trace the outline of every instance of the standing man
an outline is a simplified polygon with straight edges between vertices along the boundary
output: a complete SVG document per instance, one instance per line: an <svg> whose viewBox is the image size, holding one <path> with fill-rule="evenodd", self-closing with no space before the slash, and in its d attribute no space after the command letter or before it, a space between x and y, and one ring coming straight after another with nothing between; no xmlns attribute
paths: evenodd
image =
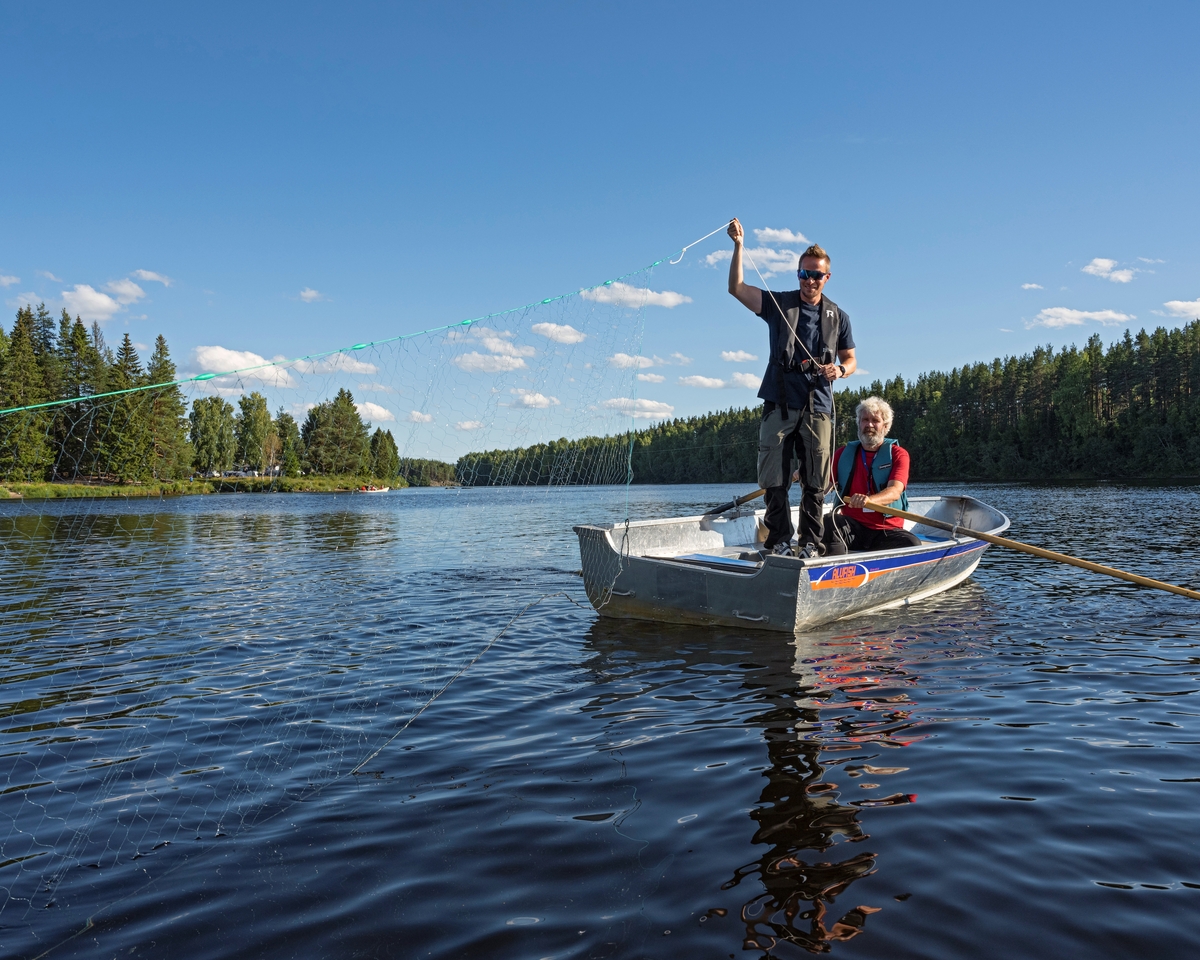
<svg viewBox="0 0 1200 960"><path fill-rule="evenodd" d="M769 325L770 358L758 395L764 402L758 452L758 483L765 491L767 537L764 548L781 555L794 555L790 543L793 531L788 498L793 455L799 460L799 477L802 487L798 538L802 555L813 556L822 554L823 500L830 481L831 430L833 407L832 382L855 372L855 347L848 315L822 293L831 274L829 256L819 245L812 244L799 259L798 274L801 289L783 292L764 291L744 282L742 260L744 232L736 217L727 230L734 243L729 275L728 292Z"/></svg>

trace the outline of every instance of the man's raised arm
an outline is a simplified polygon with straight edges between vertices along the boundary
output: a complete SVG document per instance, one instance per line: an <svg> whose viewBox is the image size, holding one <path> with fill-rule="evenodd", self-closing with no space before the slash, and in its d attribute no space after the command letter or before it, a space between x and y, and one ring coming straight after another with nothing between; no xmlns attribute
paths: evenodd
<svg viewBox="0 0 1200 960"><path fill-rule="evenodd" d="M755 314L759 314L762 309L762 289L746 284L743 279L742 252L744 233L740 223L735 217L730 223L727 231L734 244L729 273L728 291L741 303Z"/></svg>

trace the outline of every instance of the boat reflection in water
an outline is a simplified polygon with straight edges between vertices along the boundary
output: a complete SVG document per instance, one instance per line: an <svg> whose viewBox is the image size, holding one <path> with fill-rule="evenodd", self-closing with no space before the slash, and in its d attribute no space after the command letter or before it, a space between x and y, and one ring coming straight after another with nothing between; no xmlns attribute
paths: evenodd
<svg viewBox="0 0 1200 960"><path fill-rule="evenodd" d="M728 749L732 732L758 728L766 747L766 768L742 746L737 751L751 767L718 791L701 791L687 802L708 804L703 814L726 823L694 867L703 873L665 878L676 888L694 889L696 914L704 916L706 936L741 920L743 949L769 951L787 943L818 954L863 932L867 921L899 888L875 903L856 901L852 886L880 869L862 820L869 810L911 804L917 797L886 786L889 778L906 771L900 749L922 738L909 692L917 680L906 671L903 634L852 634L853 624L792 640L720 629L600 621L589 631L599 657L589 665L619 689L591 704L597 718L609 722L607 749L618 749L633 778L641 764L635 758L644 749L651 764L695 764L697 747L712 761L716 743ZM744 840L726 837L729 810L751 807L751 845L767 848L758 856L731 869L730 857L746 850ZM751 786L750 771L760 771L762 787ZM720 891L738 891L731 903Z"/></svg>

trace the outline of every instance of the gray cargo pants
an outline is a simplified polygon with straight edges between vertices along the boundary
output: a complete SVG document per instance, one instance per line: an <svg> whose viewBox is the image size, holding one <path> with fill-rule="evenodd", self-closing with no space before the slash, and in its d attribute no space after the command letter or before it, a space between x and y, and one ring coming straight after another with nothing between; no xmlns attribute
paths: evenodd
<svg viewBox="0 0 1200 960"><path fill-rule="evenodd" d="M830 415L789 408L786 419L777 405L766 403L760 428L758 466L758 483L765 491L766 510L764 520L768 533L764 546L769 549L779 542L789 541L793 533L788 496L791 479L793 456L798 460L802 493L799 515L799 543L821 544L823 531L823 501L831 475L830 446L832 423Z"/></svg>

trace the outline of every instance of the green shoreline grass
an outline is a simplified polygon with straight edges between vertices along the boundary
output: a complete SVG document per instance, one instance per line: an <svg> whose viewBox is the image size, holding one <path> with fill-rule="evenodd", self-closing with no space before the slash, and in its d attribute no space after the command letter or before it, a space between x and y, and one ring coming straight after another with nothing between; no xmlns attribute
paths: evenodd
<svg viewBox="0 0 1200 960"><path fill-rule="evenodd" d="M245 492L254 493L313 493L354 492L364 485L382 485L378 479L359 477L320 477L289 477L233 478L121 484L46 482L6 482L0 485L0 499L121 498L139 498ZM393 490L408 486L401 477L390 484Z"/></svg>

